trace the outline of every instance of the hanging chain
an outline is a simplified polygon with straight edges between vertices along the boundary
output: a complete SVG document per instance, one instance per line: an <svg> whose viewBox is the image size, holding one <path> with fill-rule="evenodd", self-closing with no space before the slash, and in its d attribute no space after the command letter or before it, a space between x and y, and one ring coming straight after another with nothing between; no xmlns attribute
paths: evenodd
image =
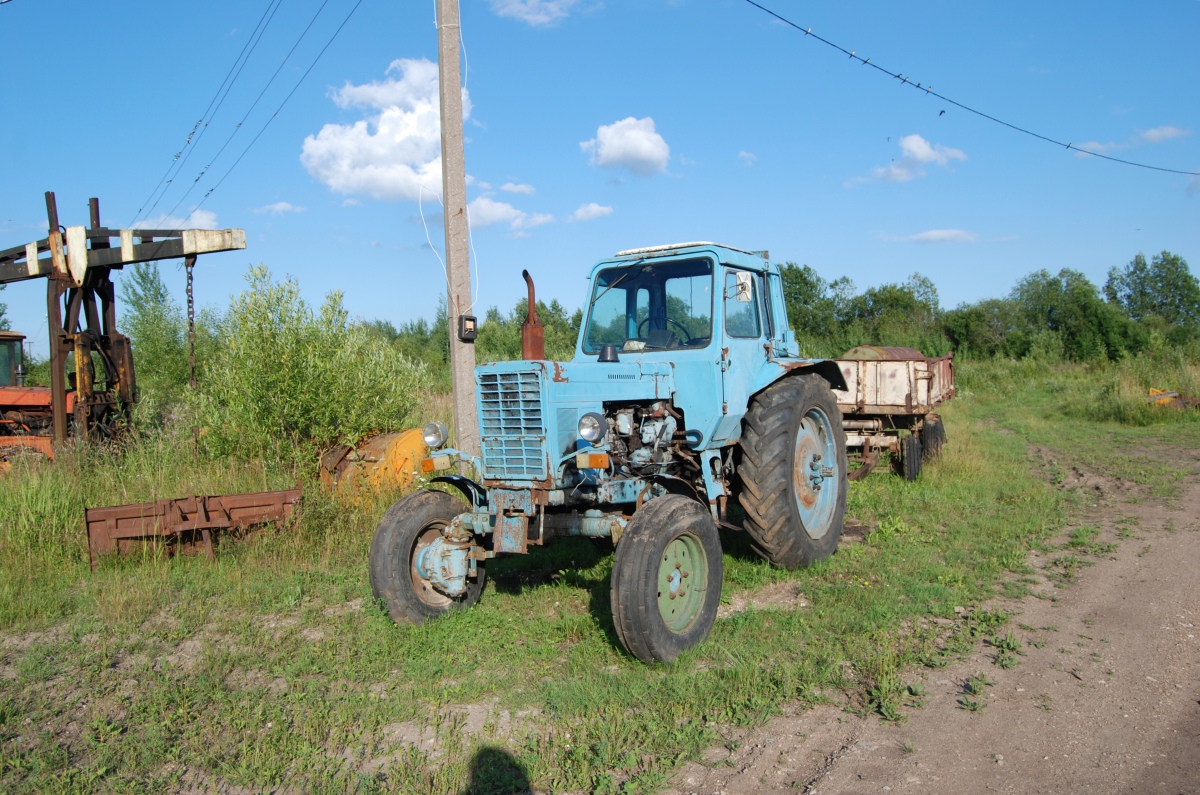
<svg viewBox="0 0 1200 795"><path fill-rule="evenodd" d="M194 310L193 277L193 270L196 258L192 256L185 259L186 277L186 293L188 328L187 332L189 349L188 359L189 365L189 386L194 389L196 385L195 329Z"/></svg>

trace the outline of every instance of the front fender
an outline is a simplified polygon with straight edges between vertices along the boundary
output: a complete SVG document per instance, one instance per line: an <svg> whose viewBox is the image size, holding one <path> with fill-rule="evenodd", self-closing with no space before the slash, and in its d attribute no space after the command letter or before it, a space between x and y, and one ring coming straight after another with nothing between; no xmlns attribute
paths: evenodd
<svg viewBox="0 0 1200 795"><path fill-rule="evenodd" d="M458 489L467 499L475 510L488 510L488 498L487 491L480 485L471 479L461 475L443 475L431 479L430 483L444 482Z"/></svg>

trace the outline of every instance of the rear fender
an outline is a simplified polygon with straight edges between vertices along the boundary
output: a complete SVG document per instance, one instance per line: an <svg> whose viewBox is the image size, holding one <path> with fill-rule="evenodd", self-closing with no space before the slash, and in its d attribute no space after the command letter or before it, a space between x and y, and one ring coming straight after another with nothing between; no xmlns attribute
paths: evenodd
<svg viewBox="0 0 1200 795"><path fill-rule="evenodd" d="M847 385L839 365L835 360L806 360L796 361L776 360L775 364L780 368L767 380L758 384L754 394L760 392L782 378L812 373L820 376L826 380L832 389L846 391Z"/></svg>

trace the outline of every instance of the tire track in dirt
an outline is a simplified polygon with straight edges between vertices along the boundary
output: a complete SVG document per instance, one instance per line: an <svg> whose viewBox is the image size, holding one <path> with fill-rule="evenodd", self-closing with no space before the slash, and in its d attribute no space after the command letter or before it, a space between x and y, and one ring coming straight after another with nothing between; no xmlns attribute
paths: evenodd
<svg viewBox="0 0 1200 795"><path fill-rule="evenodd" d="M738 735L676 772L667 794L740 795L754 793L921 793L925 795L995 792L1022 793L1131 793L1200 794L1200 479L1193 474L1180 484L1178 497L1165 504L1131 492L1131 485L1077 472L1080 484L1098 499L1084 520L1102 530L1095 542L1115 545L1115 552L1090 558L1095 564L1077 571L1074 582L1058 589L1048 580L1021 600L996 599L986 607L1011 614L1008 630L1022 640L1019 665L1006 671L995 665L996 649L984 645L967 659L941 670L919 670L909 673L926 691L924 708L909 711L903 724L888 724L875 717L860 718L831 705L773 719L760 728ZM962 709L965 681L981 673L991 681L978 712ZM1062 550L1033 555L1031 563L1045 575Z"/></svg>

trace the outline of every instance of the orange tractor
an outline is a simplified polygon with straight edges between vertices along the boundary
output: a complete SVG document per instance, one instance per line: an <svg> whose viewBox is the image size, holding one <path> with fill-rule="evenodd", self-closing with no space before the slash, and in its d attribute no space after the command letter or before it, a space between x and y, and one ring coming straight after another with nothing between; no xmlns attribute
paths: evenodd
<svg viewBox="0 0 1200 795"><path fill-rule="evenodd" d="M53 458L50 432L52 409L51 389L44 387L25 386L26 369L23 353L24 334L0 330L0 461L17 449L31 449ZM73 409L74 392L67 395L69 413Z"/></svg>
<svg viewBox="0 0 1200 795"><path fill-rule="evenodd" d="M90 226L60 227L54 193L46 192L48 237L0 251L0 285L42 278L47 280L46 301L49 331L50 387L26 387L21 334L0 333L0 459L16 448L36 450L52 458L55 445L70 436L109 436L124 420L136 398L132 345L116 328L115 288L111 273L131 263L184 258L189 277L198 254L246 248L243 229L203 230L111 229L101 226L98 199L89 199Z"/></svg>

